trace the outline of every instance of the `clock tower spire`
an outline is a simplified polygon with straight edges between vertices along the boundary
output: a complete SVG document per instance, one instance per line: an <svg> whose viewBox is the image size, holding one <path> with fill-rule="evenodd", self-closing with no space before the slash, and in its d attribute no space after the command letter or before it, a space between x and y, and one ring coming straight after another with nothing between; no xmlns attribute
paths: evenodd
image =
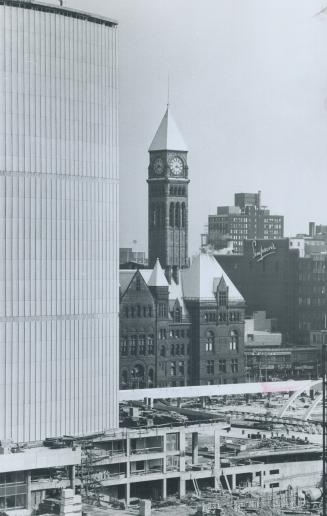
<svg viewBox="0 0 327 516"><path fill-rule="evenodd" d="M189 182L188 175L187 156L188 150L183 138L173 118L168 104L167 109L151 144L149 148L150 163L148 169L148 230L149 252L149 265L153 267L158 257L163 268L172 267L182 268L188 266L188 186Z"/></svg>

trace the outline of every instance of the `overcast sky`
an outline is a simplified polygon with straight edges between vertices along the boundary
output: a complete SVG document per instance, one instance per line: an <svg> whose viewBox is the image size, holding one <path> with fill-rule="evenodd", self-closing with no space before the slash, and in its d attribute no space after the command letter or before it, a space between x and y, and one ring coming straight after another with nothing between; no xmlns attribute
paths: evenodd
<svg viewBox="0 0 327 516"><path fill-rule="evenodd" d="M273 213L285 215L285 235L306 231L309 220L327 224L327 15L315 16L327 2L320 0L91 0L65 0L63 4L118 19L119 26L120 108L121 246L131 246L134 239L138 250L147 250L147 184L148 148L166 108L168 73L171 81L170 105L175 119L189 147L189 173L191 181L189 199L190 233L190 253L197 251L209 212L214 213L217 205L232 205L234 192L262 190L262 203L270 207Z"/></svg>

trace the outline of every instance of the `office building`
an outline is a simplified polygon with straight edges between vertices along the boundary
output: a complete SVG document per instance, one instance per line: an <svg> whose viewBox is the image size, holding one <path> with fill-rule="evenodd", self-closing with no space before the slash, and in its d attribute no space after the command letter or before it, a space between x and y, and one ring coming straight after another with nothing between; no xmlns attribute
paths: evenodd
<svg viewBox="0 0 327 516"><path fill-rule="evenodd" d="M218 250L226 248L232 244L234 253L239 254L243 252L243 241L246 239L276 239L283 238L284 224L284 217L279 215L272 215L266 207L261 205L261 192L256 193L235 193L235 199L234 206L218 206L216 215L209 215L208 220L208 231L207 244Z"/></svg>
<svg viewBox="0 0 327 516"><path fill-rule="evenodd" d="M120 266L125 266L129 264L142 265L146 266L148 262L144 251L136 251L132 248L120 248L119 251L119 260Z"/></svg>
<svg viewBox="0 0 327 516"><path fill-rule="evenodd" d="M118 426L118 169L116 22L56 5L10 0L0 1L1 42L0 47L0 191L1 199L0 242L0 440L12 439L16 442L41 440L47 437L84 434Z"/></svg>

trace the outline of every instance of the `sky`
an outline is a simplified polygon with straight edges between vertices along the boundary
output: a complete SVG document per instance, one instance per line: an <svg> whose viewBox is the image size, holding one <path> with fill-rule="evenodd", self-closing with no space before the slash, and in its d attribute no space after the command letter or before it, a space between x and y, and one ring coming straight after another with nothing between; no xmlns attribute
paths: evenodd
<svg viewBox="0 0 327 516"><path fill-rule="evenodd" d="M169 74L171 111L189 148L189 224L190 254L196 252L200 245L200 234L204 232L209 213L215 213L217 205L232 205L234 192L262 192L262 204L268 206L273 213L285 215L285 236L307 231L309 221L327 224L327 14L315 15L327 4L326 0L91 0L64 0L65 6L89 11L116 19L119 23L120 217L120 245L147 251L147 186L148 148L166 109Z"/></svg>

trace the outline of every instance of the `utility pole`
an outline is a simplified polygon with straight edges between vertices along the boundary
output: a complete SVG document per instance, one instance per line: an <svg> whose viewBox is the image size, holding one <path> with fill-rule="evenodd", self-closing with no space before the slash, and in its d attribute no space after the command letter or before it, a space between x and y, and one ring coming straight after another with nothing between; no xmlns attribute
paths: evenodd
<svg viewBox="0 0 327 516"><path fill-rule="evenodd" d="M326 344L322 344L322 397L323 407L322 416L323 438L323 465L322 486L323 508L322 516L327 516L326 480L326 348Z"/></svg>

